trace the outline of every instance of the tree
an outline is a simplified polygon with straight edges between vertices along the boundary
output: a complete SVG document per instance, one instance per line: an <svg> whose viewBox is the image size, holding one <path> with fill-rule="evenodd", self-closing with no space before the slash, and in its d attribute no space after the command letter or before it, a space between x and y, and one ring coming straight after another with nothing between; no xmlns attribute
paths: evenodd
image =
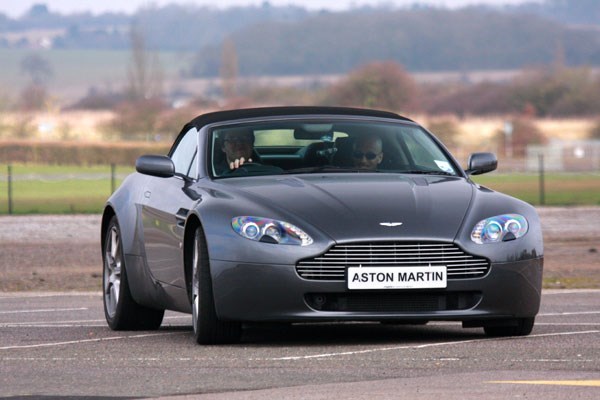
<svg viewBox="0 0 600 400"><path fill-rule="evenodd" d="M511 121L512 130L510 135L506 135L503 131L497 131L497 137L502 149L503 156L525 157L527 150L527 146L531 144L547 144L547 139L541 131L537 128L529 115L523 114ZM510 143L506 142L510 139Z"/></svg>
<svg viewBox="0 0 600 400"><path fill-rule="evenodd" d="M238 59L235 44L230 37L223 42L221 58L220 74L222 85L223 95L225 99L230 99L236 96L238 69Z"/></svg>
<svg viewBox="0 0 600 400"><path fill-rule="evenodd" d="M589 68L539 68L527 70L519 75L512 83L509 94L515 110L522 110L526 107L533 107L537 116L597 115L600 110L600 81Z"/></svg>
<svg viewBox="0 0 600 400"><path fill-rule="evenodd" d="M600 119L592 129L590 133L590 139L596 140L600 140Z"/></svg>
<svg viewBox="0 0 600 400"><path fill-rule="evenodd" d="M147 50L144 35L137 25L133 25L130 32L131 46L131 62L128 72L127 100L119 105L116 118L108 125L109 129L116 131L119 136L130 139L140 139L151 140L157 132L157 126L160 112L165 109L165 105L161 98L163 76L156 54L150 54Z"/></svg>
<svg viewBox="0 0 600 400"><path fill-rule="evenodd" d="M400 64L390 61L368 63L350 73L348 77L330 87L326 96L325 103L335 105L385 109L395 111L414 108L416 106L417 88L415 82Z"/></svg>
<svg viewBox="0 0 600 400"><path fill-rule="evenodd" d="M163 74L156 54L151 54L147 51L145 39L143 33L137 25L133 25L130 32L131 50L131 62L128 72L128 93L131 100L142 100L160 96L162 89Z"/></svg>
<svg viewBox="0 0 600 400"><path fill-rule="evenodd" d="M22 73L28 75L30 79L30 83L23 89L20 95L20 100L21 108L28 110L38 110L44 107L48 97L48 93L46 87L47 83L53 74L52 68L47 60L40 55L34 53L26 56L22 59L20 65Z"/></svg>
<svg viewBox="0 0 600 400"><path fill-rule="evenodd" d="M32 53L25 56L20 63L21 72L28 75L34 85L45 85L53 75L53 71L51 66L47 59L36 53Z"/></svg>

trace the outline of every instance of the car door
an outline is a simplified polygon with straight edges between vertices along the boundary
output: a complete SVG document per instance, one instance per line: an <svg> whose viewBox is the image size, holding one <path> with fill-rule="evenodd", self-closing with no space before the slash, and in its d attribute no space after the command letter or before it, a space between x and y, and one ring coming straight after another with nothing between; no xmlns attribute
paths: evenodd
<svg viewBox="0 0 600 400"><path fill-rule="evenodd" d="M166 284L184 288L185 284L183 273L183 240L185 220L189 210L194 206L196 200L190 197L190 191L186 190L197 179L198 141L198 132L195 128L191 128L181 135L171 155L175 168L175 176L168 178L152 177L145 188L141 211L143 227L145 252L148 268L155 279Z"/></svg>

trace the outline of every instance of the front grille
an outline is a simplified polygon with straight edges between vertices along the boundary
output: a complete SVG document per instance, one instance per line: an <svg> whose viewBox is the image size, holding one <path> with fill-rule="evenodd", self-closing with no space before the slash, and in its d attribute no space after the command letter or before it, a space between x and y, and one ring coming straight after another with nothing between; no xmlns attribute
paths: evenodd
<svg viewBox="0 0 600 400"><path fill-rule="evenodd" d="M402 267L435 266L446 266L448 280L455 280L482 277L489 271L490 264L487 259L466 253L453 243L431 243L383 242L367 243L339 244L329 249L325 254L310 259L300 260L296 266L297 273L304 279L326 281L345 281L347 267L392 266Z"/></svg>
<svg viewBox="0 0 600 400"><path fill-rule="evenodd" d="M445 311L456 311L469 309L475 307L481 300L481 292L457 292L435 293L418 292L408 293L369 293L354 292L350 293L313 293L305 295L305 300L310 307L319 311L344 312L372 312L377 313L394 312L409 313Z"/></svg>

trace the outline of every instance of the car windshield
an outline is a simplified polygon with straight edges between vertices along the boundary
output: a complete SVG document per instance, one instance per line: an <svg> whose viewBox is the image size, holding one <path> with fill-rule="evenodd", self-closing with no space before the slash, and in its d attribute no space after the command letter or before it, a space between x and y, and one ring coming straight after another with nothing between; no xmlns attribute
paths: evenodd
<svg viewBox="0 0 600 400"><path fill-rule="evenodd" d="M210 147L209 169L214 177L220 178L263 175L358 172L371 173L381 172L444 175L458 176L455 164L425 130L413 124L405 123L326 120L277 121L216 127L210 131ZM237 168L236 159L240 163L243 157L244 163Z"/></svg>

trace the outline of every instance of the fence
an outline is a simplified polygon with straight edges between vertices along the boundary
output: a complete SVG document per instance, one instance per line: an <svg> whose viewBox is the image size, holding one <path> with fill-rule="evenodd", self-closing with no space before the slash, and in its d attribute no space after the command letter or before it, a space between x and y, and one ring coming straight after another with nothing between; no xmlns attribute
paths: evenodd
<svg viewBox="0 0 600 400"><path fill-rule="evenodd" d="M537 159L540 154L543 155L547 162L546 171L569 171L573 172L596 171L600 171L600 140L595 140L565 141L555 140L546 145L531 145L527 147L526 169L534 171L537 167Z"/></svg>
<svg viewBox="0 0 600 400"><path fill-rule="evenodd" d="M16 165L0 166L0 214L100 213L107 199L125 177L133 171L133 167L109 165L88 167L43 165ZM573 172L555 171L553 164L556 160L551 158L549 163L547 155L543 152L537 152L528 159L499 161L500 167L497 172L471 177L474 181L490 188L513 196L536 205L600 205L600 171ZM517 169L507 170L516 166Z"/></svg>
<svg viewBox="0 0 600 400"><path fill-rule="evenodd" d="M112 165L88 167L66 166L40 166L10 165L6 166L6 174L0 174L0 194L6 190L6 202L0 203L0 214L47 213L92 213L101 212L103 205L110 194L114 192L122 180L133 170L129 167L120 167Z"/></svg>

